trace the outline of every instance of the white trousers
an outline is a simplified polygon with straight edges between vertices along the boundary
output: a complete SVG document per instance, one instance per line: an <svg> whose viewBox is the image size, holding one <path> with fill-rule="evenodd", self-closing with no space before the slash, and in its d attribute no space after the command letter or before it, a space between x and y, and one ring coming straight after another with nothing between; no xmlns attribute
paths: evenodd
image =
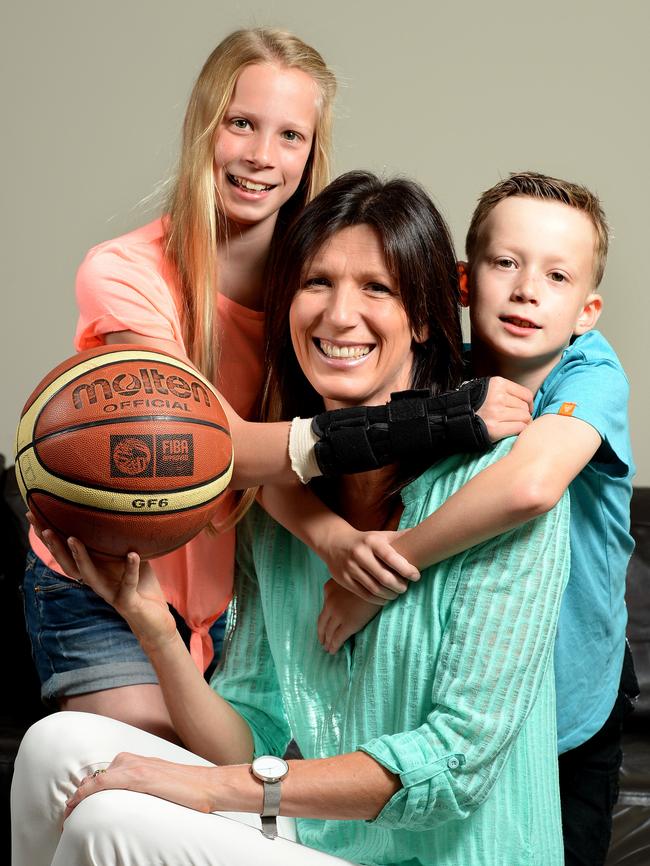
<svg viewBox="0 0 650 866"><path fill-rule="evenodd" d="M33 725L24 737L16 759L11 799L12 819L12 866L240 866L267 866L301 864L312 866L339 866L348 862L303 846L295 840L295 821L281 816L278 821L279 837L271 841L261 834L259 816L248 813L220 813L206 814L145 794L120 790L102 791L83 800L63 825L64 804L84 776L111 761L120 750L182 763L209 766L209 762L180 747L121 722L87 713L65 712L53 714Z"/></svg>

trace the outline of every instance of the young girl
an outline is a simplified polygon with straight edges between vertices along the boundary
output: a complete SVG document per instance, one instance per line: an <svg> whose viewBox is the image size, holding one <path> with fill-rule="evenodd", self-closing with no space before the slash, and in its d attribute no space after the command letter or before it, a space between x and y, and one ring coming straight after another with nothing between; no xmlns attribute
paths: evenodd
<svg viewBox="0 0 650 866"><path fill-rule="evenodd" d="M78 351L105 343L138 343L188 357L216 386L235 411L228 411L238 453L237 466L249 469L235 480L239 487L262 480L274 430L266 429L263 439L238 435L240 419L254 416L262 377L265 269L269 252L292 218L328 182L334 77L317 51L289 33L270 29L238 30L222 41L208 58L193 88L186 114L178 173L165 216L128 234L95 247L88 253L77 274L78 325L74 344ZM154 672L125 623L89 589L65 578L45 547L33 534L24 583L26 616L44 699L57 700L62 708L88 710L118 718L167 736L174 737ZM155 570L168 601L189 626L191 652L201 670L213 656L212 626L231 598L234 539L232 532L204 532L180 550L156 560ZM236 503L233 493L225 498L216 523L231 516ZM276 453L286 454L287 424L279 429Z"/></svg>

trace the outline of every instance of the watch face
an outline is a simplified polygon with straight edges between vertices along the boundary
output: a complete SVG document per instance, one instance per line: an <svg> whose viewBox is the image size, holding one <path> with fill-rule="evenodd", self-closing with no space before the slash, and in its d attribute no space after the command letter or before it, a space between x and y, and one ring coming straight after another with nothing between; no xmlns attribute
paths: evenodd
<svg viewBox="0 0 650 866"><path fill-rule="evenodd" d="M280 758L273 756L260 756L253 761L252 766L252 770L255 775L263 781L274 782L283 779L288 772L289 768L287 762Z"/></svg>

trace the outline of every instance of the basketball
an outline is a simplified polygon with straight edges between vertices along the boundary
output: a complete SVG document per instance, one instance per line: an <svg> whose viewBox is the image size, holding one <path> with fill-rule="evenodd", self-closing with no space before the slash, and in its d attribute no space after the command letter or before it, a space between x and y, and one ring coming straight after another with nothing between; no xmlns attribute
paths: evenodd
<svg viewBox="0 0 650 866"><path fill-rule="evenodd" d="M79 353L58 365L39 383L24 405L17 433L16 454L16 475L23 498L40 523L66 538L72 535L82 540L91 554L119 558L134 550L144 559L163 555L185 544L211 521L232 475L233 452L227 419L212 385L189 363L156 350L127 344L104 346Z"/></svg>

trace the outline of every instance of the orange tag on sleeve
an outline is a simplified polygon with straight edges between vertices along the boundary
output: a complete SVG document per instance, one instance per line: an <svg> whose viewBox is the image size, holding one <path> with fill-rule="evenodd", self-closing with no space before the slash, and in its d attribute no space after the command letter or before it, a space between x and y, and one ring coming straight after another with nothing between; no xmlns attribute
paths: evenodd
<svg viewBox="0 0 650 866"><path fill-rule="evenodd" d="M558 411L558 415L572 416L577 404L572 402L564 402Z"/></svg>

